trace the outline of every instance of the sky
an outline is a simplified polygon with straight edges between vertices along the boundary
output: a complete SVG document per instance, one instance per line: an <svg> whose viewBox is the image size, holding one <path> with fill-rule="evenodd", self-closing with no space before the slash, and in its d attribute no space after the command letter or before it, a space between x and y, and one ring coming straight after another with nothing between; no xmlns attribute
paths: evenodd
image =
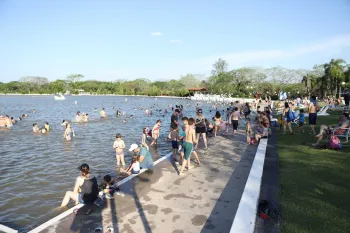
<svg viewBox="0 0 350 233"><path fill-rule="evenodd" d="M350 64L350 0L189 0L0 0L0 82L16 81L24 76L46 76L49 80L64 79L68 74L79 73L85 76L84 80L116 81L121 79L128 80L143 78L154 80L164 80L177 79L188 73L209 75L213 64L217 59L221 58L227 61L230 69L250 66L269 67L280 66L296 69L312 69L313 65L329 62L333 58L343 58Z"/></svg>

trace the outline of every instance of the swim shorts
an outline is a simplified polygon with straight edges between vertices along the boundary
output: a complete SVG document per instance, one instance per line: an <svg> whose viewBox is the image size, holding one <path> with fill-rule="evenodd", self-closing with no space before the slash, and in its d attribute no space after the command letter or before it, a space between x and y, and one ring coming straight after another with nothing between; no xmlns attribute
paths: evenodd
<svg viewBox="0 0 350 233"><path fill-rule="evenodd" d="M172 148L174 149L178 149L178 141L172 141Z"/></svg>
<svg viewBox="0 0 350 233"><path fill-rule="evenodd" d="M317 113L310 113L309 116L309 124L312 125L316 125L317 115Z"/></svg>
<svg viewBox="0 0 350 233"><path fill-rule="evenodd" d="M140 170L136 171L133 169L131 171L132 174L139 174Z"/></svg>
<svg viewBox="0 0 350 233"><path fill-rule="evenodd" d="M233 130L237 130L238 126L238 120L233 120L231 121L233 128Z"/></svg>
<svg viewBox="0 0 350 233"><path fill-rule="evenodd" d="M196 131L197 134L202 133L206 133L206 127L196 127L195 131Z"/></svg>
<svg viewBox="0 0 350 233"><path fill-rule="evenodd" d="M192 152L193 147L193 143L186 142L185 141L183 145L184 149L184 156L185 160L188 160Z"/></svg>

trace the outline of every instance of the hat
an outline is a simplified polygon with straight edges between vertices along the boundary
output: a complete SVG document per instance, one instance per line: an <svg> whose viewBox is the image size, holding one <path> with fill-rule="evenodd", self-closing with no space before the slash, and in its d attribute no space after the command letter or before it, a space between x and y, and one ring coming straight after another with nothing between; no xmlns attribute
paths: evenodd
<svg viewBox="0 0 350 233"><path fill-rule="evenodd" d="M131 145L129 150L130 152L133 151L138 148L138 145L134 143L134 144Z"/></svg>
<svg viewBox="0 0 350 233"><path fill-rule="evenodd" d="M88 169L89 171L89 165L84 163L85 164L83 164L76 168L80 171L82 171L84 169Z"/></svg>

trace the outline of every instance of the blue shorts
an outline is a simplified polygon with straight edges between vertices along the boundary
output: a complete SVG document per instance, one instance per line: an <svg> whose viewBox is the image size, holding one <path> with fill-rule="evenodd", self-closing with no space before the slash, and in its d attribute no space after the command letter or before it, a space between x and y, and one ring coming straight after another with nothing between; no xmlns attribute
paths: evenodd
<svg viewBox="0 0 350 233"><path fill-rule="evenodd" d="M82 197L82 193L79 193L78 196L78 202L81 204L85 204L85 203Z"/></svg>
<svg viewBox="0 0 350 233"><path fill-rule="evenodd" d="M136 171L133 169L131 170L131 174L139 174L140 170Z"/></svg>
<svg viewBox="0 0 350 233"><path fill-rule="evenodd" d="M178 149L178 141L172 141L172 148L174 149Z"/></svg>

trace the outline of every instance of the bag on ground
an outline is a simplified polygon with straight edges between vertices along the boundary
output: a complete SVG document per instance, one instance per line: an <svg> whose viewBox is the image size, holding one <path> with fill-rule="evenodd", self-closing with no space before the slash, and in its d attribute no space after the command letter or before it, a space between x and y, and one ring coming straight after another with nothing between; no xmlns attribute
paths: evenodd
<svg viewBox="0 0 350 233"><path fill-rule="evenodd" d="M341 149L342 147L342 143L341 141L337 136L333 135L330 138L330 147L333 149Z"/></svg>

